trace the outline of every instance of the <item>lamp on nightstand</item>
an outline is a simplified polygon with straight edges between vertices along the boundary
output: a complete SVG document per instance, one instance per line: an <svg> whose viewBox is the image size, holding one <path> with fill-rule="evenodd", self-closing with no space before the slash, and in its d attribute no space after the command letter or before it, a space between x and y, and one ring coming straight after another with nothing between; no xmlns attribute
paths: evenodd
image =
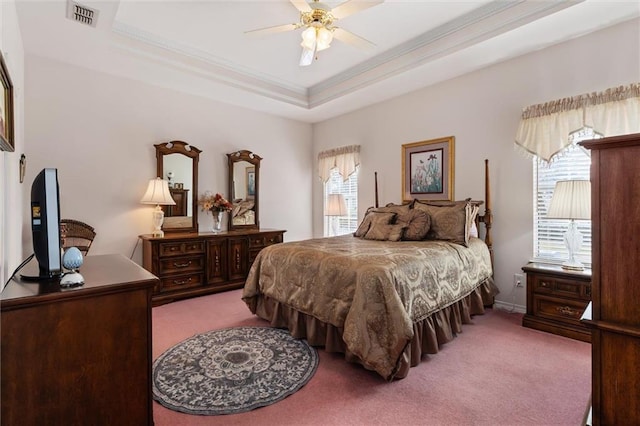
<svg viewBox="0 0 640 426"><path fill-rule="evenodd" d="M153 224L154 226L153 237L164 237L164 233L161 228L164 220L164 213L160 205L174 205L176 204L172 197L168 186L168 182L158 177L158 178L150 180L146 191L140 202L143 204L155 204L156 206L153 212Z"/></svg>
<svg viewBox="0 0 640 426"><path fill-rule="evenodd" d="M569 253L569 259L562 264L562 269L575 270L583 270L584 266L580 261L576 260L575 255L580 250L583 240L583 235L577 228L575 220L590 220L591 206L591 195L590 182L586 180L569 180L557 182L547 214L547 218L558 219L570 219L568 230L564 233L564 240Z"/></svg>
<svg viewBox="0 0 640 426"><path fill-rule="evenodd" d="M347 215L347 210L346 203L343 194L329 194L327 198L327 202L325 210L325 215L330 217L331 222L332 236L337 236L337 226L336 221L337 217Z"/></svg>

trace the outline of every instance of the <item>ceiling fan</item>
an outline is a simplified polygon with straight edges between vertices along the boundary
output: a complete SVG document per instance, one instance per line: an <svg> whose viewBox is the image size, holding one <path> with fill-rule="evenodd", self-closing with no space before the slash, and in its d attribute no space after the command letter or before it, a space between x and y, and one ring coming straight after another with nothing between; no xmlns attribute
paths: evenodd
<svg viewBox="0 0 640 426"><path fill-rule="evenodd" d="M248 31L247 34L270 34L306 28L302 31L302 51L299 66L309 66L318 52L329 48L333 38L362 49L370 49L376 47L373 43L348 31L334 25L335 21L342 19L355 13L382 3L385 0L348 0L332 9L327 5L318 0L314 0L310 3L304 0L289 0L300 11L300 19L298 23L281 25Z"/></svg>

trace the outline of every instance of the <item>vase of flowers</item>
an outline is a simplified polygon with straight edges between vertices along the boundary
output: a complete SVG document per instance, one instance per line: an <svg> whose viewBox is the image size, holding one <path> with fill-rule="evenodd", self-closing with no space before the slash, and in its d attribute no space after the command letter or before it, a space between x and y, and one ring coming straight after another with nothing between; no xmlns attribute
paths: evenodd
<svg viewBox="0 0 640 426"><path fill-rule="evenodd" d="M200 197L199 203L203 211L210 212L213 218L212 227L212 232L217 233L221 231L222 227L222 216L224 212L230 211L234 206L219 193L213 195L210 191L206 191L203 196Z"/></svg>

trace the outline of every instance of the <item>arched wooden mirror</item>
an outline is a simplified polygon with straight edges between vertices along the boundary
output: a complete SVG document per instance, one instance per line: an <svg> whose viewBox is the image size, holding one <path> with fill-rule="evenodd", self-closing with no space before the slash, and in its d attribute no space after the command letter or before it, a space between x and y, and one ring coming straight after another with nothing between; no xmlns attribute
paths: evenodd
<svg viewBox="0 0 640 426"><path fill-rule="evenodd" d="M169 181L170 191L175 202L176 206L162 206L165 216L162 228L165 232L197 232L198 228L197 194L198 188L198 163L201 150L185 142L177 140L155 145L157 162L157 176Z"/></svg>
<svg viewBox="0 0 640 426"><path fill-rule="evenodd" d="M229 184L229 197L234 207L229 216L229 229L259 229L259 173L261 157L247 150L241 150L236 152L228 154Z"/></svg>

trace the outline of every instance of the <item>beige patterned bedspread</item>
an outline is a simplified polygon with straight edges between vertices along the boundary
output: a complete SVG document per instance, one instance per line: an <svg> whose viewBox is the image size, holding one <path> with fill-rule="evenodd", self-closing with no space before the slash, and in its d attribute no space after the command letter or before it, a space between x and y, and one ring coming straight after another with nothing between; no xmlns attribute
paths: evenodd
<svg viewBox="0 0 640 426"><path fill-rule="evenodd" d="M386 379L392 376L400 355L413 336L413 323L424 319L433 313L465 297L492 275L489 251L483 241L473 237L468 247L441 241L403 241L395 242L366 240L347 235L338 237L313 239L269 246L260 252L251 269L244 288L243 298L251 309L250 298L264 294L299 311L344 329L343 339L348 349L360 358L364 365L376 371Z"/></svg>

